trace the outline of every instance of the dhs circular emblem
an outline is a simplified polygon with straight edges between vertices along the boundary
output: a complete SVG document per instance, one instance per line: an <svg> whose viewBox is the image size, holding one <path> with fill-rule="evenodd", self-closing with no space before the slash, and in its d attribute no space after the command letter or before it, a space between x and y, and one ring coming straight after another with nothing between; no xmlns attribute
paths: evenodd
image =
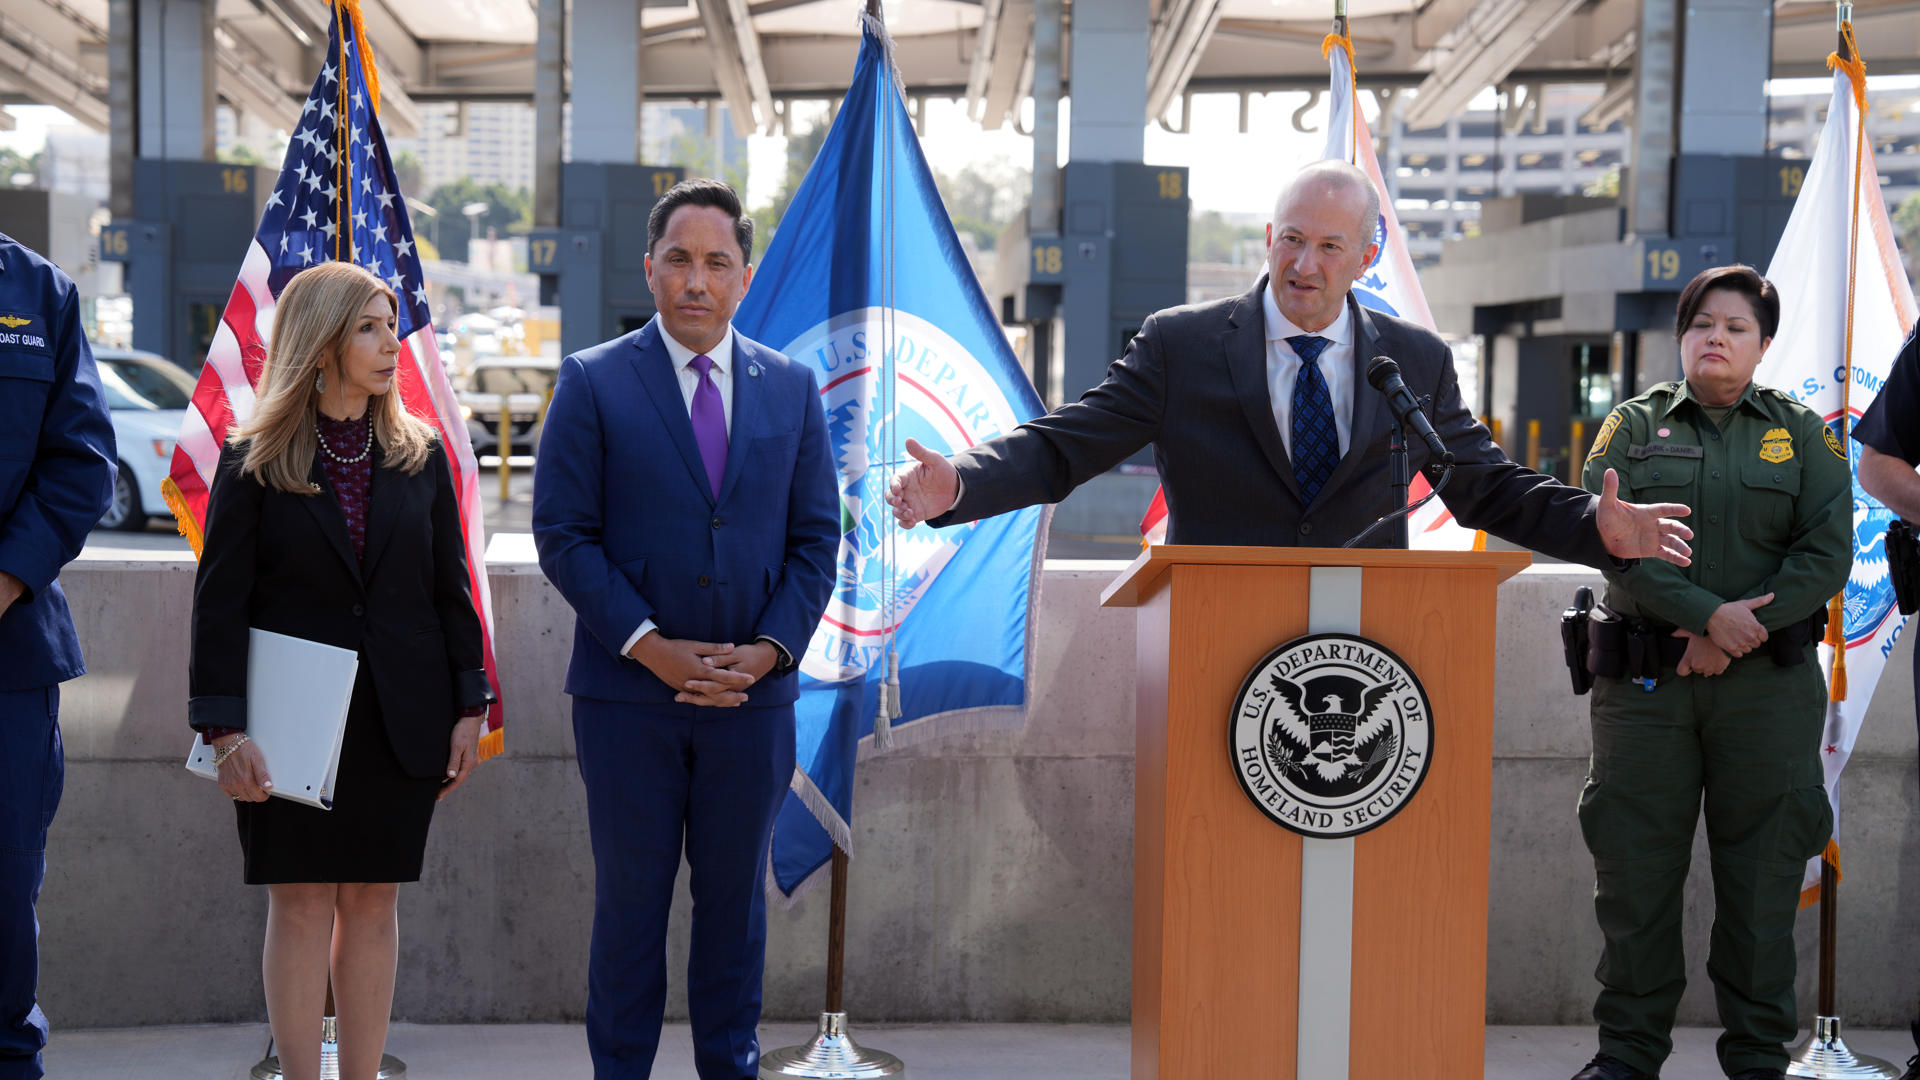
<svg viewBox="0 0 1920 1080"><path fill-rule="evenodd" d="M1228 724L1235 776L1252 802L1276 823L1305 836L1329 838L1353 836L1384 824L1414 796L1429 769L1432 751L1431 707L1419 680L1396 655L1372 640L1347 634L1325 633L1303 636L1276 649L1255 666L1238 693Z"/></svg>

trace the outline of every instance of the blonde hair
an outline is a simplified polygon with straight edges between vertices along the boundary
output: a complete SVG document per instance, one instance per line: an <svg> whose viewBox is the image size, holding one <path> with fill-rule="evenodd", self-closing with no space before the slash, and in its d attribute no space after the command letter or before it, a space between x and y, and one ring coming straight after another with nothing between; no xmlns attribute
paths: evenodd
<svg viewBox="0 0 1920 1080"><path fill-rule="evenodd" d="M284 288L276 306L268 353L262 372L253 417L233 430L228 441L247 444L242 469L266 486L294 494L315 494L309 478L318 442L316 413L321 395L315 381L323 372L337 381L340 357L366 304L381 295L398 311L396 294L371 272L349 262L327 261L298 273ZM397 383L368 401L373 431L385 464L411 475L424 467L437 431L407 411L398 391Z"/></svg>

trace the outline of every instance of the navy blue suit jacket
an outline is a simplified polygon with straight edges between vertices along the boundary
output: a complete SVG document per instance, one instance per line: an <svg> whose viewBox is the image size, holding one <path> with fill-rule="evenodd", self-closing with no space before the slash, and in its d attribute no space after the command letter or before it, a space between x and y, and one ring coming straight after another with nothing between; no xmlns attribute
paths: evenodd
<svg viewBox="0 0 1920 1080"><path fill-rule="evenodd" d="M93 356L82 331L74 284L58 267L0 233L0 570L22 580L26 591L0 617L0 691L24 690L58 683L84 673L80 649L56 574L81 551L90 530L110 503L117 461L114 435Z"/></svg>
<svg viewBox="0 0 1920 1080"><path fill-rule="evenodd" d="M680 386L657 319L632 333L569 356L562 363L537 456L532 523L542 569L577 613L566 693L609 701L670 702L676 691L619 650L648 617L666 637L744 645L763 635L782 643L797 660L807 647L832 592L840 534L840 511L817 383L812 370L734 332L730 445L721 493L713 496ZM765 678L748 692L752 706L788 704L797 697L798 675Z"/></svg>

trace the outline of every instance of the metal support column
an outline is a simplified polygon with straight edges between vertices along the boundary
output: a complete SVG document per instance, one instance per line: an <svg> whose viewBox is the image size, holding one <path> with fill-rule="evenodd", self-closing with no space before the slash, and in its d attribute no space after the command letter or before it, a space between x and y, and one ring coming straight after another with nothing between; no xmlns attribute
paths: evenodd
<svg viewBox="0 0 1920 1080"><path fill-rule="evenodd" d="M1667 236L1670 229L1671 162L1675 152L1678 8L1676 0L1641 0L1639 37L1634 66L1634 105L1626 199L1628 233L1642 236Z"/></svg>
<svg viewBox="0 0 1920 1080"><path fill-rule="evenodd" d="M535 115L534 225L550 229L559 225L560 183L563 145L565 53L567 26L565 0L538 0L534 107Z"/></svg>

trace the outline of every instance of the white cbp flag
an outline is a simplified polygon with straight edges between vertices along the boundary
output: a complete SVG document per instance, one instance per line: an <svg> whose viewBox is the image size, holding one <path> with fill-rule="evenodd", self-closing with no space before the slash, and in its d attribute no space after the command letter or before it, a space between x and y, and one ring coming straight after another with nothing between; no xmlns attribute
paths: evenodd
<svg viewBox="0 0 1920 1080"><path fill-rule="evenodd" d="M1349 39L1331 34L1323 47L1330 63L1330 104L1327 128L1328 137L1323 158L1354 162L1367 173L1379 193L1381 210L1374 238L1380 250L1351 291L1361 305L1415 322L1433 331L1435 327L1378 163L1368 126L1357 105ZM1444 504L1436 498L1409 517L1408 534L1411 548L1470 550L1484 547L1484 535L1459 525ZM1158 490L1141 524L1145 544L1165 543L1168 523L1164 492ZM1431 490L1424 474L1414 474L1408 497L1416 502Z"/></svg>
<svg viewBox="0 0 1920 1080"><path fill-rule="evenodd" d="M1871 143L1861 146L1857 246L1851 268L1847 265L1855 202L1854 163L1860 124L1852 78L1836 70L1831 106L1797 201L1767 273L1780 292L1782 307L1779 330L1755 375L1757 382L1785 391L1820 414L1847 447L1854 475L1854 562L1844 600L1844 689L1829 706L1822 751L1826 787L1835 813L1835 837L1824 855L1838 866L1839 777L1851 753L1875 687L1905 620L1897 612L1883 541L1894 515L1858 485L1859 446L1845 435L1876 397L1916 317L1915 301L1900 260L1881 191ZM1817 899L1821 859L1809 861L1802 904ZM1851 365L1847 349L1849 276L1853 279ZM1821 645L1822 670L1833 672L1834 647Z"/></svg>

